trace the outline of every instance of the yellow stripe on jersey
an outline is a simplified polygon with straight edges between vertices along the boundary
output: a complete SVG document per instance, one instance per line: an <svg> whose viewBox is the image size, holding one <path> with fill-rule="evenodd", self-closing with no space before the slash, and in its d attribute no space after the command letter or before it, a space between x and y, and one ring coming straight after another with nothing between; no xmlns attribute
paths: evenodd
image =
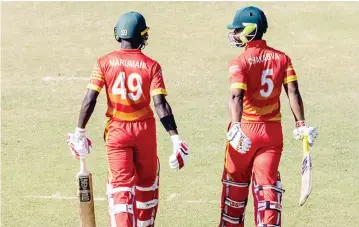
<svg viewBox="0 0 359 227"><path fill-rule="evenodd" d="M261 115L250 117L252 116L244 116L243 114L242 119L243 121L247 121L254 122L252 121L257 122L262 120L259 119L263 116L259 116ZM267 120L264 121L280 121L281 119L281 113L278 114L274 117Z"/></svg>
<svg viewBox="0 0 359 227"><path fill-rule="evenodd" d="M97 80L105 82L104 81L102 78L98 77L91 76L90 79L94 79Z"/></svg>
<svg viewBox="0 0 359 227"><path fill-rule="evenodd" d="M290 75L292 76L288 76L284 78L284 80L283 84L286 84L290 82L297 81L297 76L295 75Z"/></svg>
<svg viewBox="0 0 359 227"><path fill-rule="evenodd" d="M157 88L159 89L155 89L150 92L150 95L153 96L157 95L162 94L166 96L167 94L167 93L166 89L162 88Z"/></svg>
<svg viewBox="0 0 359 227"><path fill-rule="evenodd" d="M91 83L89 83L87 87L89 89L95 90L96 91L100 93L102 89L101 87Z"/></svg>
<svg viewBox="0 0 359 227"><path fill-rule="evenodd" d="M293 67L289 66L291 67L288 67L286 71L294 70Z"/></svg>
<svg viewBox="0 0 359 227"><path fill-rule="evenodd" d="M231 86L232 90L234 88L244 89L242 90L247 90L247 85L244 83L232 83Z"/></svg>
<svg viewBox="0 0 359 227"><path fill-rule="evenodd" d="M281 113L278 113L276 116L268 120L271 121L277 121L281 120Z"/></svg>
<svg viewBox="0 0 359 227"><path fill-rule="evenodd" d="M94 77L104 79L104 76L99 73L91 73L91 77Z"/></svg>
<svg viewBox="0 0 359 227"><path fill-rule="evenodd" d="M140 118L144 116L151 111L150 107L147 107L143 108L134 112L129 113L117 111L115 109L112 114L113 117L121 120L128 121L132 121Z"/></svg>
<svg viewBox="0 0 359 227"><path fill-rule="evenodd" d="M249 117L242 115L242 120L247 121L257 121L258 120L258 116L256 117Z"/></svg>
<svg viewBox="0 0 359 227"><path fill-rule="evenodd" d="M269 114L278 109L279 107L278 101L277 103L270 105L261 107L257 107L250 105L244 105L243 109L243 113L247 114L258 115L264 115Z"/></svg>

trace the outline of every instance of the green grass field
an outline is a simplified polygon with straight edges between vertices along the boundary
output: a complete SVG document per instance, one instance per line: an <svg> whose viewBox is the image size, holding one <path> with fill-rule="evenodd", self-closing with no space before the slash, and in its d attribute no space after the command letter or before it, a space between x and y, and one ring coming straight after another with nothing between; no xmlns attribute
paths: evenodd
<svg viewBox="0 0 359 227"><path fill-rule="evenodd" d="M243 49L234 49L227 42L227 32L226 25L232 21L235 10L249 4L241 2L136 2L73 3L69 2L13 3L1 3L1 26L2 150L1 154L2 194L1 207L2 227L74 227L78 225L75 176L80 166L69 152L65 142L65 135L76 127L80 107L92 67L95 59L119 47L113 36L113 28L120 14L130 10L136 10L144 14L150 27L150 41L144 52L161 63L169 93L168 99L173 108L182 137L191 147L190 161L183 171L172 171L167 164L172 148L171 141L159 123L158 126L159 154L162 165L161 170L160 204L156 227L216 227L220 216L219 203L225 143L225 135L228 118L227 108L228 82L227 67L229 60L240 54ZM304 207L299 207L300 181L301 143L292 138L294 123L285 95L282 102L284 141L284 150L280 168L283 184L286 190L283 200L283 227L336 227L359 226L359 71L358 60L359 46L357 40L359 35L358 2L324 3L256 2L252 4L264 9L269 22L269 29L265 37L270 45L285 52L291 57L298 76L305 105L307 122L318 127L319 136L313 149L313 189L312 194ZM88 132L94 144L93 152L88 159L88 165L93 174L95 197L104 198L107 164L102 136L106 121L104 114L106 107L104 91L100 96L97 107L88 125ZM99 199L95 204L97 223L99 227L108 226L107 202ZM254 227L251 201L247 215L246 227ZM85 78L74 80L62 80L71 76ZM43 80L44 76L59 80Z"/></svg>

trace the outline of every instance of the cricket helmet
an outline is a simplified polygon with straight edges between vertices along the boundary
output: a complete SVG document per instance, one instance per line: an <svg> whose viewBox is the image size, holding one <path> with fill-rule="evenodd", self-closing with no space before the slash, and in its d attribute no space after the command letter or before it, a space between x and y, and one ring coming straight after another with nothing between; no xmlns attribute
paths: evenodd
<svg viewBox="0 0 359 227"><path fill-rule="evenodd" d="M265 15L263 11L256 7L251 6L247 7L237 10L232 23L227 26L228 29L235 30L229 33L228 36L229 41L233 46L238 47L243 47L247 43L251 41L257 37L261 38L266 31L268 27L267 20ZM240 32L233 32L237 30Z"/></svg>
<svg viewBox="0 0 359 227"><path fill-rule="evenodd" d="M148 33L149 27L147 27L145 19L140 13L131 11L131 12L126 13L121 15L115 27L114 28L114 33L116 40L120 42L121 39L142 39L147 40Z"/></svg>

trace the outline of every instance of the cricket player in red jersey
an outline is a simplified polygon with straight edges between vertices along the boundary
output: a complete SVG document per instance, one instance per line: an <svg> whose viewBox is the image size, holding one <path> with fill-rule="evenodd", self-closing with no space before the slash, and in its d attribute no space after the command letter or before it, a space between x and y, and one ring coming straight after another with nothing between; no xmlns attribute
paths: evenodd
<svg viewBox="0 0 359 227"><path fill-rule="evenodd" d="M286 54L270 47L262 37L268 28L266 16L261 10L255 7L246 7L237 11L231 24L227 28L234 31L228 34L230 43L236 47L245 47L245 51L239 56L230 62L229 71L231 93L229 101L229 108L231 119L227 135L228 142L225 155L225 165L222 179L223 187L221 201L221 214L220 227L243 227L245 210L247 203L250 182L252 181L252 190L254 198L255 225L259 227L281 227L281 213L282 209L281 202L283 190L281 185L278 168L283 148L283 140L280 107L280 95L283 86L288 96L290 104L296 123L294 133L295 139L302 139L304 135L308 136L309 144L313 145L317 133L315 128L306 126L304 116L304 109L297 81L297 77L290 59Z"/></svg>
<svg viewBox="0 0 359 227"><path fill-rule="evenodd" d="M154 226L158 203L159 165L157 154L156 133L156 126L154 116L150 106L151 97L153 98L155 109L164 127L170 135L173 143L173 153L169 158L171 168L182 169L188 158L188 147L179 137L175 120L170 107L165 98L167 94L160 64L142 53L141 49L143 49L147 43L149 29L146 25L145 19L141 14L134 12L122 14L114 30L116 40L121 43L121 48L98 59L94 66L88 87L88 91L84 99L77 128L75 133L70 133L68 142L74 155L81 157L89 153L91 143L85 133L85 127L95 107L97 97L103 87L106 89L108 109L106 115L109 119L104 135L105 139L109 168L108 175L107 194L111 227L141 227Z"/></svg>

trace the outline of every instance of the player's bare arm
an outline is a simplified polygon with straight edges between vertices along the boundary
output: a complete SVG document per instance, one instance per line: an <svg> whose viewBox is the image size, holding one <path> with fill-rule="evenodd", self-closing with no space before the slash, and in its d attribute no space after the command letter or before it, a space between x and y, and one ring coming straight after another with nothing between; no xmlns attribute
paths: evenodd
<svg viewBox="0 0 359 227"><path fill-rule="evenodd" d="M301 95L299 89L298 83L297 81L293 81L286 84L284 84L284 88L289 100L290 106L295 119L295 121L303 121L305 120L304 115L304 107Z"/></svg>
<svg viewBox="0 0 359 227"><path fill-rule="evenodd" d="M295 138L300 140L304 138L304 136L307 136L309 144L312 146L314 142L317 135L316 127L312 127L306 126L305 122L304 111L304 107L301 95L299 89L298 83L297 81L293 81L283 85L289 100L290 106L294 116L296 123L296 127L293 132Z"/></svg>
<svg viewBox="0 0 359 227"><path fill-rule="evenodd" d="M99 92L96 91L91 89L88 89L87 93L84 98L80 112L80 114L78 124L78 128L80 128L84 129L86 126L95 108L98 95L99 95Z"/></svg>
<svg viewBox="0 0 359 227"><path fill-rule="evenodd" d="M176 135L178 134L177 127L175 122L174 117L172 113L172 110L164 95L162 94L157 95L153 96L153 100L155 109L158 116L160 118L163 125L168 132L171 136Z"/></svg>
<svg viewBox="0 0 359 227"><path fill-rule="evenodd" d="M77 159L84 159L86 155L91 151L92 143L90 139L86 137L86 132L85 128L93 112L96 105L96 101L99 94L99 92L91 89L88 89L87 93L84 98L81 109L78 123L78 127L76 128L74 133L69 133L67 138L67 142L70 146L70 150Z"/></svg>
<svg viewBox="0 0 359 227"><path fill-rule="evenodd" d="M227 134L227 138L232 147L238 151L240 153L246 153L249 149L251 145L251 142L247 136L242 132L240 123L241 121L243 109L243 100L245 92L245 90L244 89L236 88L232 88L231 90L231 94L229 100L229 109L231 120L231 125L229 130Z"/></svg>
<svg viewBox="0 0 359 227"><path fill-rule="evenodd" d="M172 113L172 110L164 95L162 93L157 95L153 96L153 100L156 112L162 124L168 133L170 134L173 145L173 153L169 159L170 168L181 169L188 160L188 156L189 152L188 147L181 139L178 134L177 127L174 117Z"/></svg>
<svg viewBox="0 0 359 227"><path fill-rule="evenodd" d="M237 88L232 88L231 90L231 94L229 99L229 103L228 104L232 123L237 122L241 122L242 115L243 109L243 99L245 91L245 90Z"/></svg>

